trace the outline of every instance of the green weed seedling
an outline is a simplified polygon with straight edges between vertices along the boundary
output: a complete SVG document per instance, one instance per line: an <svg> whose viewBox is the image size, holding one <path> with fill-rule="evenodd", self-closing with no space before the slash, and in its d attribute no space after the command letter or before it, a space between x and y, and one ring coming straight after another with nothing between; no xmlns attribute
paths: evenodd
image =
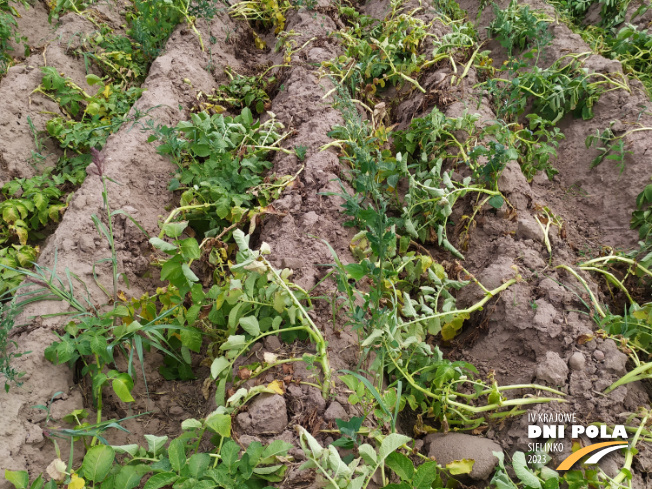
<svg viewBox="0 0 652 489"><path fill-rule="evenodd" d="M630 225L632 229L638 229L640 238L645 244L646 248L652 248L652 184L648 184L637 197L636 202L636 209L633 213Z"/></svg>
<svg viewBox="0 0 652 489"><path fill-rule="evenodd" d="M9 67L13 62L11 42L17 43L24 43L26 52L27 53L29 49L26 43L27 39L18 32L18 26L16 20L20 15L14 6L10 4L10 0L0 0L0 78L2 78L7 71ZM23 0L14 3L19 3L27 8L29 2Z"/></svg>
<svg viewBox="0 0 652 489"><path fill-rule="evenodd" d="M4 389L7 394L9 392L11 385L21 386L20 378L24 376L24 372L19 372L12 365L13 360L31 352L16 352L15 349L19 345L14 341L9 339L9 335L15 324L15 319L19 312L15 304L8 302L0 302L0 373L4 378Z"/></svg>
<svg viewBox="0 0 652 489"><path fill-rule="evenodd" d="M625 171L625 158L627 154L632 154L632 151L625 149L625 138L632 134L643 131L652 131L652 128L641 126L630 130L617 137L612 128L617 123L613 120L608 127L601 131L597 128L595 134L591 134L586 138L585 143L587 149L594 147L599 151L599 155L591 161L591 168L597 167L605 160L610 160L614 161L621 174Z"/></svg>

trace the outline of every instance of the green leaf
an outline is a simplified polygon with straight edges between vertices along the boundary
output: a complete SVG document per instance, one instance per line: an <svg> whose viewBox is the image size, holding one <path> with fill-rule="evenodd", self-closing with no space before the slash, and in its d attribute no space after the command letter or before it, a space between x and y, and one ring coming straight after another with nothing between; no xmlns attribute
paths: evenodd
<svg viewBox="0 0 652 489"><path fill-rule="evenodd" d="M260 327L257 318L254 316L249 316L247 317L240 317L239 322L240 326L249 334L252 336L258 336L260 333Z"/></svg>
<svg viewBox="0 0 652 489"><path fill-rule="evenodd" d="M273 458L279 456L285 456L289 450L293 448L293 445L282 440L275 440L267 446L264 450L261 456L260 464L268 464L274 462Z"/></svg>
<svg viewBox="0 0 652 489"><path fill-rule="evenodd" d="M412 439L407 436L396 433L392 433L385 438L382 442L378 452L379 458L381 462L387 458L389 454L395 452L397 449Z"/></svg>
<svg viewBox="0 0 652 489"><path fill-rule="evenodd" d="M28 472L23 470L17 471L13 471L6 469L4 473L5 479L9 482L13 484L16 489L26 489L29 483L29 479Z"/></svg>
<svg viewBox="0 0 652 489"><path fill-rule="evenodd" d="M192 455L188 461L188 467L190 476L196 479L202 478L211 460L210 454L206 453L197 453Z"/></svg>
<svg viewBox="0 0 652 489"><path fill-rule="evenodd" d="M123 402L133 402L134 398L132 397L131 392L133 388L133 381L130 375L126 373L122 373L113 378L112 382L112 386L114 391Z"/></svg>
<svg viewBox="0 0 652 489"><path fill-rule="evenodd" d="M419 466L414 476L412 483L413 489L429 489L432 485L434 481L438 478L438 465L436 461L429 461Z"/></svg>
<svg viewBox="0 0 652 489"><path fill-rule="evenodd" d="M245 346L246 340L244 335L232 335L228 337L227 341L220 346L220 350L227 350L240 349Z"/></svg>
<svg viewBox="0 0 652 489"><path fill-rule="evenodd" d="M43 476L41 473L33 482L30 487L30 489L42 489L44 484Z"/></svg>
<svg viewBox="0 0 652 489"><path fill-rule="evenodd" d="M194 238L188 238L178 242L184 260L195 260L201 258L201 252L199 246L197 242Z"/></svg>
<svg viewBox="0 0 652 489"><path fill-rule="evenodd" d="M397 474L402 481L410 481L414 474L414 466L412 461L406 456L398 452L393 452L385 459L385 465Z"/></svg>
<svg viewBox="0 0 652 489"><path fill-rule="evenodd" d="M231 434L231 416L227 414L212 414L206 419L205 423L208 428L214 432L225 438L230 438Z"/></svg>
<svg viewBox="0 0 652 489"><path fill-rule="evenodd" d="M112 448L118 453L127 453L133 457L137 454L139 449L139 445L137 444L130 444L126 445L112 445Z"/></svg>
<svg viewBox="0 0 652 489"><path fill-rule="evenodd" d="M184 328L179 332L181 340L182 345L195 352L199 354L202 344L202 334L198 329L194 328Z"/></svg>
<svg viewBox="0 0 652 489"><path fill-rule="evenodd" d="M86 81L89 86L92 86L99 83L101 84L102 82L101 78L96 75L92 74L88 74L87 76L86 74Z"/></svg>
<svg viewBox="0 0 652 489"><path fill-rule="evenodd" d="M178 438L173 440L170 444L168 448L168 455L172 469L178 473L180 473L181 469L185 466L186 462L185 445L183 440Z"/></svg>
<svg viewBox="0 0 652 489"><path fill-rule="evenodd" d="M500 209L503 205L504 204L504 200L502 196L500 195L494 195L496 196L492 196L488 201L488 204L496 209Z"/></svg>
<svg viewBox="0 0 652 489"><path fill-rule="evenodd" d="M179 222L173 222L165 224L162 229L163 233L167 236L171 238L178 238L183 232L188 225L188 221L181 221Z"/></svg>
<svg viewBox="0 0 652 489"><path fill-rule="evenodd" d="M148 241L154 248L158 249L167 253L173 254L179 248L175 245L167 242L157 237L153 237Z"/></svg>
<svg viewBox="0 0 652 489"><path fill-rule="evenodd" d="M211 374L212 378L216 380L224 369L230 366L231 362L224 357L216 357L212 363L211 368Z"/></svg>
<svg viewBox="0 0 652 489"><path fill-rule="evenodd" d="M148 444L148 450L152 455L156 456L163 447L168 440L168 436L143 435Z"/></svg>
<svg viewBox="0 0 652 489"><path fill-rule="evenodd" d="M166 486L173 484L177 480L179 476L172 472L161 472L150 477L145 484L143 489L159 489Z"/></svg>
<svg viewBox="0 0 652 489"><path fill-rule="evenodd" d="M131 465L127 465L122 467L115 477L114 489L132 489L139 485L141 479L143 475L138 467ZM144 435L147 437L148 435Z"/></svg>
<svg viewBox="0 0 652 489"><path fill-rule="evenodd" d="M197 282L200 280L199 279L190 268L186 263L183 263L181 267L183 274L188 281L189 282Z"/></svg>
<svg viewBox="0 0 652 489"><path fill-rule="evenodd" d="M538 477L528 468L525 457L524 452L516 451L512 458L512 464L514 472L520 481L529 489L542 489L541 483Z"/></svg>
<svg viewBox="0 0 652 489"><path fill-rule="evenodd" d="M105 445L98 445L90 448L84 457L80 473L85 479L97 483L102 481L108 474L112 466L115 456L115 452L112 447Z"/></svg>
<svg viewBox="0 0 652 489"><path fill-rule="evenodd" d="M378 459L377 455L375 451L371 445L365 443L365 444L360 445L358 450L360 455L366 464L374 468L378 463Z"/></svg>

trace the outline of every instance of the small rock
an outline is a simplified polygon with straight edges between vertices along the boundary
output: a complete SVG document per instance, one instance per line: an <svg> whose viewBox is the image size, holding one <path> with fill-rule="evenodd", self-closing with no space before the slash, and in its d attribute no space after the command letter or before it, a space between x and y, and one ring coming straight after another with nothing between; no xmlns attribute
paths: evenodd
<svg viewBox="0 0 652 489"><path fill-rule="evenodd" d="M603 345L604 356L605 360L604 366L608 371L617 375L621 376L626 374L626 370L627 356L620 351L613 340L606 340Z"/></svg>
<svg viewBox="0 0 652 489"><path fill-rule="evenodd" d="M302 223L303 227L307 229L313 228L319 221L319 217L317 213L313 211L310 211L303 216Z"/></svg>
<svg viewBox="0 0 652 489"><path fill-rule="evenodd" d="M280 349L281 349L281 343L278 337L274 335L269 335L271 336L266 337L264 341L266 349L272 352L276 351Z"/></svg>
<svg viewBox="0 0 652 489"><path fill-rule="evenodd" d="M586 360L582 352L576 352L569 358L569 365L572 370L579 371L583 370L585 368Z"/></svg>
<svg viewBox="0 0 652 489"><path fill-rule="evenodd" d="M238 440L242 446L246 448L247 447L252 443L256 441L261 442L260 438L253 436L245 434L239 436Z"/></svg>
<svg viewBox="0 0 652 489"><path fill-rule="evenodd" d="M181 406L175 405L169 409L169 413L172 415L180 415L184 414L184 410Z"/></svg>
<svg viewBox="0 0 652 489"><path fill-rule="evenodd" d="M265 394L259 396L252 401L247 412L238 414L237 420L246 431L248 427L252 434L273 434L280 433L284 430L288 423L287 411L285 399L281 395L275 394Z"/></svg>
<svg viewBox="0 0 652 489"><path fill-rule="evenodd" d="M91 236L85 235L79 239L79 247L82 252L92 252L95 248L95 244L94 240Z"/></svg>
<svg viewBox="0 0 652 489"><path fill-rule="evenodd" d="M538 242L544 242L544 237L543 232L537 222L531 217L527 215L523 215L518 218L516 236L520 239L531 239Z"/></svg>
<svg viewBox="0 0 652 489"><path fill-rule="evenodd" d="M425 437L425 444L428 451L428 456L433 457L439 464L443 466L455 460L467 459L471 459L475 461L470 477L475 480L484 480L490 477L499 460L494 456L492 452L502 452L502 448L495 442L488 439L461 433L448 433L446 434L431 434Z"/></svg>
<svg viewBox="0 0 652 489"><path fill-rule="evenodd" d="M605 355L601 350L597 350L597 349L593 352L593 356L595 360L601 362L604 360L605 356Z"/></svg>
<svg viewBox="0 0 652 489"><path fill-rule="evenodd" d="M326 407L326 401L322 395L320 390L312 386L308 386L307 395L306 393L305 402L308 408L312 408L316 409L319 413L323 412Z"/></svg>
<svg viewBox="0 0 652 489"><path fill-rule="evenodd" d="M569 370L567 365L556 352L548 351L546 354L546 359L538 365L536 373L537 378L557 386L564 385L568 376Z"/></svg>
<svg viewBox="0 0 652 489"><path fill-rule="evenodd" d="M69 251L74 250L77 246L77 244L71 239L64 239L62 243L62 249L65 251Z"/></svg>
<svg viewBox="0 0 652 489"><path fill-rule="evenodd" d="M340 403L336 401L333 401L326 410L324 414L324 419L327 421L334 421L337 419L347 420L349 419L348 415Z"/></svg>

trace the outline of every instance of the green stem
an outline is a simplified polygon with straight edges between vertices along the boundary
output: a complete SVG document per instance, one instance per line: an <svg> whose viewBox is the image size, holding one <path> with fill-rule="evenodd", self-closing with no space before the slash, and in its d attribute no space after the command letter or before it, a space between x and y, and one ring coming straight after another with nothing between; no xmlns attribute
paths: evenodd
<svg viewBox="0 0 652 489"><path fill-rule="evenodd" d="M430 320L453 314L469 314L479 309L487 302L496 295L505 290L517 282L517 279L511 279L500 286L488 292L483 299L468 308L460 310L455 310L446 312L442 312L400 324L403 328L421 322Z"/></svg>
<svg viewBox="0 0 652 489"><path fill-rule="evenodd" d="M310 317L299 300L285 282L278 274L272 265L263 257L260 257L275 278L277 282L290 296L292 300L310 326L310 334L316 344L319 359L322 369L324 377L324 381L322 389L322 393L326 398L330 394L331 382L331 370L327 354L327 347L326 342L321 332Z"/></svg>
<svg viewBox="0 0 652 489"><path fill-rule="evenodd" d="M174 209L169 215L163 223L161 227L161 231L158 237L161 239L163 238L165 234L164 229L165 225L170 223L175 216L180 213L183 212L196 209L205 208L215 205L211 203L205 203L207 204L182 206Z"/></svg>
<svg viewBox="0 0 652 489"><path fill-rule="evenodd" d="M559 265L554 268L560 268L564 269L570 273L582 284L589 294L589 295L598 314L603 318L606 316L595 296L589 287L586 281L576 273L573 269L566 265Z"/></svg>
<svg viewBox="0 0 652 489"><path fill-rule="evenodd" d="M614 483L619 484L627 477L632 465L636 444L637 444L642 431L647 422L649 416L648 412L643 419L630 444L627 450L625 458L625 462L623 467L620 472L613 480Z"/></svg>

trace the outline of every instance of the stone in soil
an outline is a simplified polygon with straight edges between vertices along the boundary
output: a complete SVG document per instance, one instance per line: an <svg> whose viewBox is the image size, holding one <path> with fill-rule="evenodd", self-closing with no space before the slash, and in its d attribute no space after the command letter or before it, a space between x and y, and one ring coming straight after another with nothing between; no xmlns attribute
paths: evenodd
<svg viewBox="0 0 652 489"><path fill-rule="evenodd" d="M536 373L537 378L552 385L559 386L564 385L568 376L569 370L567 365L556 352L547 351L545 360L538 365Z"/></svg>
<svg viewBox="0 0 652 489"><path fill-rule="evenodd" d="M469 475L471 479L478 480L484 480L489 478L493 472L499 460L494 456L492 452L502 452L502 448L495 442L488 439L461 433L448 433L446 434L431 434L425 437L425 445L427 449L427 456L432 457L442 466L456 460L469 459L474 460L473 469Z"/></svg>
<svg viewBox="0 0 652 489"><path fill-rule="evenodd" d="M281 433L286 427L288 423L288 419L285 399L281 396L277 394L262 394L252 401L247 411L238 414L237 418L238 424L242 427L245 432L258 435L265 434L274 434Z"/></svg>

